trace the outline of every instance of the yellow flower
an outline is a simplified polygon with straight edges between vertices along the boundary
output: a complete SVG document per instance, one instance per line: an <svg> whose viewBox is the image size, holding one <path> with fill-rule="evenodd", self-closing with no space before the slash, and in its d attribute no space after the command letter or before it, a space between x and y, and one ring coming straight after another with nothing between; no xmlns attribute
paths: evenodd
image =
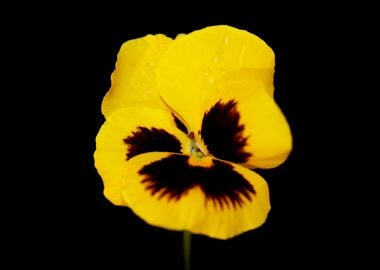
<svg viewBox="0 0 380 270"><path fill-rule="evenodd" d="M266 181L251 169L256 168L273 168L284 162L291 151L292 141L290 130L286 120L273 98L274 53L266 43L251 33L224 25L207 27L186 35L182 34L173 40L161 34L151 35L128 41L121 47L112 77L112 86L103 100L102 111L106 119L96 138L95 165L104 182L104 194L115 205L128 206L139 216L150 224L168 229L188 231L221 239L226 239L255 228L264 223L270 209L269 191Z"/></svg>

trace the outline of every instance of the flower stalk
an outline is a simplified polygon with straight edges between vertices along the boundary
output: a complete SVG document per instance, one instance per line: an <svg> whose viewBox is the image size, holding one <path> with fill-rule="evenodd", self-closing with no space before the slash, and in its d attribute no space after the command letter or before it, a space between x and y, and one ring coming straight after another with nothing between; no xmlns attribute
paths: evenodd
<svg viewBox="0 0 380 270"><path fill-rule="evenodd" d="M191 233L188 231L184 231L183 234L183 247L184 265L184 269L186 270L190 270L191 268Z"/></svg>

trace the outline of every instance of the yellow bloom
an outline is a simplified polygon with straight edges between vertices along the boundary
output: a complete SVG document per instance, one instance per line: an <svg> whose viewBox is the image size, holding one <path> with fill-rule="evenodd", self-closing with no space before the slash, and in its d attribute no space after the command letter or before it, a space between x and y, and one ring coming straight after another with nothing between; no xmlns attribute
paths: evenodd
<svg viewBox="0 0 380 270"><path fill-rule="evenodd" d="M273 168L285 161L292 148L292 139L287 121L273 99L274 53L266 43L253 34L225 25L204 28L186 35L182 34L173 40L163 35L150 35L123 43L119 53L115 70L112 75L112 86L103 101L102 111L107 119L96 137L95 165L104 182L104 194L114 204L130 207L136 214L150 224L174 230L184 230L221 239L226 239L260 226L265 221L270 209L269 193L267 183L252 168Z"/></svg>

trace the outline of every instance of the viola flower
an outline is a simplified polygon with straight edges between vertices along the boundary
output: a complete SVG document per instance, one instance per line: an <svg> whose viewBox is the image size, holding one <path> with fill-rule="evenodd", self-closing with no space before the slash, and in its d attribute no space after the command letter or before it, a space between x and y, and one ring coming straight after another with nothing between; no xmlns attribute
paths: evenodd
<svg viewBox="0 0 380 270"><path fill-rule="evenodd" d="M292 146L291 134L287 121L273 98L274 53L264 41L249 32L224 25L207 27L186 35L182 34L173 40L161 34L151 35L128 41L122 45L112 77L112 84L102 103L102 111L106 119L96 138L95 165L104 182L104 195L115 205L127 206L149 224L173 230L184 230L221 239L227 239L262 225L266 220L270 207L268 186L264 179L251 169L258 168L273 168L284 162L290 153Z"/></svg>

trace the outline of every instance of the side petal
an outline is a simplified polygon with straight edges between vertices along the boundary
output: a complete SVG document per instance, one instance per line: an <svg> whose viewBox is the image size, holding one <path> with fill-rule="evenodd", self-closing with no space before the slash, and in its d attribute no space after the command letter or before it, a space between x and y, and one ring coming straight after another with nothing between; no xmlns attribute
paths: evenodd
<svg viewBox="0 0 380 270"><path fill-rule="evenodd" d="M214 94L209 96L205 111L198 131L211 154L218 158L241 164L249 168L272 168L277 166L284 162L288 156L292 148L292 138L289 126L282 112L275 102L273 98L269 96L262 83L253 81L233 81L227 80L217 84Z"/></svg>
<svg viewBox="0 0 380 270"><path fill-rule="evenodd" d="M111 77L111 87L104 97L102 105L102 112L106 118L119 108L142 104L148 106L156 106L161 105L161 101L157 94L156 83L156 66L161 56L171 42L171 39L161 34L155 35L148 35L144 37L126 41L121 47L118 55L115 69Z"/></svg>
<svg viewBox="0 0 380 270"><path fill-rule="evenodd" d="M264 82L268 85L267 89L272 96L273 92L274 54L270 47L262 40L249 32L224 25L220 25L205 28L191 33L174 40L168 49L162 57L157 67L157 74L158 90L163 99L188 121L192 126L194 111L199 112L199 106L203 101L208 92L213 90L212 84L224 76L231 77L244 76L240 73L236 75L235 71L244 70L245 79L259 80Z"/></svg>
<svg viewBox="0 0 380 270"><path fill-rule="evenodd" d="M197 234L202 234L221 239L230 238L249 230L256 228L264 223L270 209L269 193L267 184L258 174L240 166L206 157L201 159L182 155L167 153L147 153L135 157L125 164L124 179L122 190L123 198L135 213L147 222L152 225L174 230L187 230Z"/></svg>
<svg viewBox="0 0 380 270"><path fill-rule="evenodd" d="M144 107L128 107L117 111L108 118L101 128L96 138L96 150L94 154L95 165L104 183L104 194L111 202L117 205L126 205L122 197L120 192L123 169L128 160L135 156L148 152L159 151L180 153L183 147L183 142L187 140L186 136L176 125L175 118L167 111L156 108Z"/></svg>

